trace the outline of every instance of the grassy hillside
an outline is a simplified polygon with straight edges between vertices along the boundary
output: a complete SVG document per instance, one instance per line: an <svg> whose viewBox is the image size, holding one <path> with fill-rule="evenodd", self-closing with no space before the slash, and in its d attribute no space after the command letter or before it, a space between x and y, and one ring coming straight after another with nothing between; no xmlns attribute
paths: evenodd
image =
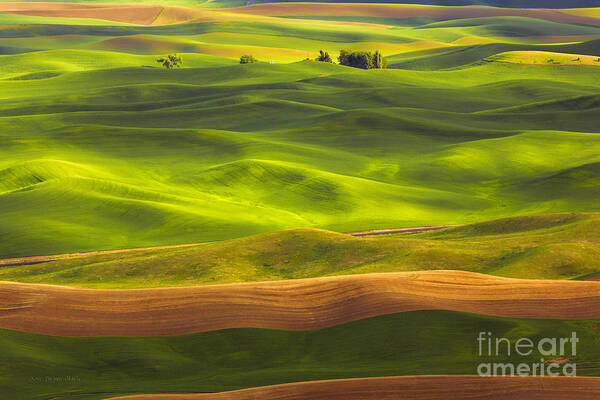
<svg viewBox="0 0 600 400"><path fill-rule="evenodd" d="M598 358L596 321L528 320L497 318L442 311L420 311L377 317L315 331L282 331L255 329L236 329L181 336L138 338L64 338L27 334L4 330L0 332L0 341L4 395L16 400L59 399L99 399L120 394L218 391L296 381L373 376L427 374L474 374L480 362L539 362L541 357L536 352L528 357L508 357L504 352L498 357L479 357L476 336L478 331L492 331L496 337L506 337L513 341L525 335L535 341L545 337L570 337L575 330L580 340L577 350L578 375L598 375Z"/></svg>
<svg viewBox="0 0 600 400"><path fill-rule="evenodd" d="M443 269L467 270L509 277L539 279L569 279L588 276L600 273L598 243L600 239L599 215L557 214L504 219L447 229L442 231L407 236L399 235L359 238L327 231L308 229L296 229L222 242L208 243L186 248L145 250L123 253L80 256L25 266L5 266L0 269L0 280L104 288L125 288L192 285L290 279L377 272L409 271Z"/></svg>
<svg viewBox="0 0 600 400"><path fill-rule="evenodd" d="M600 256L600 9L597 0L570 1L572 9L530 10L522 7L561 8L565 4L556 0L407 1L411 4L270 4L224 9L249 3L245 0L160 0L155 7L133 0L138 6L13 5L0 3L0 258L188 243L194 246L75 256L20 266L16 260L0 262L0 280L109 288L163 287L300 278L374 272L452 269L523 278L583 279L599 275ZM598 375L598 321L515 320L437 311L389 315L313 331L235 329L183 336L66 338L0 331L0 397L18 400L66 399L95 400L118 394L216 391L304 380L412 374L475 374L478 362L476 332L487 331L513 339L567 336L576 330L581 341L577 358L579 375ZM336 57L340 49L381 50L388 58L388 70L361 70L312 60L321 49ZM458 227L410 236L353 237L339 232L368 229L460 224ZM172 52L183 56L183 69L165 70L155 60ZM2 312L26 303L19 291ZM239 65L242 54L255 55L259 64ZM437 7L474 4L503 7ZM536 353L526 362L540 362Z"/></svg>
<svg viewBox="0 0 600 400"><path fill-rule="evenodd" d="M599 143L597 102L600 86L595 58L600 54L598 25L569 22L573 18L596 15L592 11L529 12L528 17L510 15L464 19L416 17L357 15L354 21L283 18L242 13L238 10L203 15L208 19L188 23L147 26L60 17L0 15L0 169L0 257L223 240L292 228L318 228L336 231L473 222L525 214L598 211L597 169ZM368 71L302 60L323 48L334 55L342 48L385 51L393 70ZM171 71L160 69L155 59L172 51L183 55L184 69ZM263 62L253 65L238 65L238 57L249 52ZM560 64L536 62L548 56Z"/></svg>
<svg viewBox="0 0 600 400"><path fill-rule="evenodd" d="M275 65L227 66L230 60L184 55L189 65L203 65L174 72L142 67L85 71L90 64L152 63L151 57L59 50L5 57L3 68L11 75L0 83L5 99L0 106L4 142L0 173L2 177L2 256L46 254L76 250L114 248L223 239L294 227L315 227L344 230L468 222L509 215L553 211L597 211L593 187L577 185L568 174L557 184L570 186L549 199L541 182L569 170L598 160L597 112L592 104L556 111L553 102L597 94L600 85L595 67L537 67L492 62L451 72L392 71L370 72L317 63Z"/></svg>

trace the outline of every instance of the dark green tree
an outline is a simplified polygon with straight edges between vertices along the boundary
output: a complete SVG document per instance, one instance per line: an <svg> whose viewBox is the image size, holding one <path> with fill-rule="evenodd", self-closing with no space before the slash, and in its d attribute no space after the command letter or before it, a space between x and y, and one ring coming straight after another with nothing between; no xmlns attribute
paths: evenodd
<svg viewBox="0 0 600 400"><path fill-rule="evenodd" d="M321 50L320 49L320 54L317 58L316 60L319 61L324 62L333 63L333 61L330 56L328 52Z"/></svg>
<svg viewBox="0 0 600 400"><path fill-rule="evenodd" d="M340 50L340 55L339 53L338 61L340 65L348 65L348 56L351 52L350 50L346 50L342 49L344 50Z"/></svg>
<svg viewBox="0 0 600 400"><path fill-rule="evenodd" d="M373 62L371 53L355 51L354 52L343 50L340 53L339 61L341 65L364 69L373 69Z"/></svg>
<svg viewBox="0 0 600 400"><path fill-rule="evenodd" d="M378 69L383 69L387 68L387 61L379 50L377 50L373 55L373 68Z"/></svg>
<svg viewBox="0 0 600 400"><path fill-rule="evenodd" d="M375 53L360 51L341 50L338 58L340 65L350 66L351 67L365 69L376 69L386 68L387 64L386 60L378 50Z"/></svg>
<svg viewBox="0 0 600 400"><path fill-rule="evenodd" d="M183 64L182 57L177 55L178 54L172 54L162 58L155 60L166 68L169 69L177 68L181 68L182 64Z"/></svg>
<svg viewBox="0 0 600 400"><path fill-rule="evenodd" d="M247 64L256 63L259 61L251 55L242 55L240 59L240 64Z"/></svg>

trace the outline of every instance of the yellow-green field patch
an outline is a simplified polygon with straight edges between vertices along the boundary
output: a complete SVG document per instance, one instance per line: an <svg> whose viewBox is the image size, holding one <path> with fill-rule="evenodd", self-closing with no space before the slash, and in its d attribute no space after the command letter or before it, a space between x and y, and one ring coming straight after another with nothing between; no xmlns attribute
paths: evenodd
<svg viewBox="0 0 600 400"><path fill-rule="evenodd" d="M569 54L539 51L516 51L512 52L507 52L496 55L490 58L490 60L501 62L540 65L577 65L596 66L600 67L600 57L574 54Z"/></svg>

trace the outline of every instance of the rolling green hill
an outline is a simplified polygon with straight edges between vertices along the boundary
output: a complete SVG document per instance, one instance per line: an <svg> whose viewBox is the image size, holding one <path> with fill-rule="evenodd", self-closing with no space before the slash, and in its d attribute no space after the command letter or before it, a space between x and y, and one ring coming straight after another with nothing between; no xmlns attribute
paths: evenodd
<svg viewBox="0 0 600 400"><path fill-rule="evenodd" d="M8 77L0 82L3 98L0 108L3 146L0 176L4 176L0 201L3 218L1 252L4 257L223 239L295 227L316 227L335 230L349 230L430 224L461 223L525 213L598 210L594 187L579 186L565 174L559 183L571 187L548 199L540 182L572 169L598 161L597 113L594 104L570 102L568 107L555 108L569 99L597 95L600 83L595 67L520 66L495 61L450 72L395 70L370 72L320 63L232 65L230 60L206 56L183 55L190 68L174 71L124 65L152 64L152 57L105 52L52 50L4 57L3 68ZM104 65L120 68L90 70Z"/></svg>
<svg viewBox="0 0 600 400"><path fill-rule="evenodd" d="M359 238L327 231L311 229L295 229L221 242L216 242L181 248L143 250L121 253L88 255L61 259L38 264L22 266L0 266L0 280L104 288L133 288L227 283L290 279L366 273L448 269L465 270L517 278L544 279L569 279L592 276L599 273L600 253L596 242L600 239L599 216L595 214L552 214L504 219L451 228L440 231L407 236L399 235Z"/></svg>
<svg viewBox="0 0 600 400"><path fill-rule="evenodd" d="M336 231L473 222L535 213L599 211L596 167L599 160L598 102L600 80L594 56L600 54L598 26L529 17L468 18L445 21L416 17L405 23L372 17L367 23L296 19L226 13L213 20L155 26L144 26L78 18L0 15L0 173L0 257L19 256L222 240L293 228L318 228ZM342 48L385 51L392 70L368 71L304 60L324 48L334 56ZM170 52L183 54L184 69L169 71L160 69L155 59ZM586 64L554 65L541 59L569 60L583 56ZM239 66L238 57L251 52L263 63Z"/></svg>
<svg viewBox="0 0 600 400"><path fill-rule="evenodd" d="M63 338L29 334L0 330L3 394L15 400L68 399L96 400L121 394L208 392L299 381L355 377L434 374L474 374L479 363L492 362L539 363L540 357L537 352L528 357L508 357L504 352L498 357L479 357L476 337L478 331L493 331L496 337L506 337L513 341L525 335L535 341L542 338L569 337L574 330L580 340L577 350L578 375L598 375L598 348L594 345L598 334L594 327L599 321L570 321L506 319L443 311L420 311L377 317L314 331L282 331L258 329L235 329L180 336L136 338Z"/></svg>
<svg viewBox="0 0 600 400"><path fill-rule="evenodd" d="M0 261L0 280L104 288L142 288L276 280L377 272L450 269L532 279L587 279L600 275L600 9L557 10L566 4L557 0L406 0L423 6L335 4L262 5L234 10L220 8L247 4L248 0L160 0L165 7L149 7L141 20L134 17L142 8L109 8L96 15L71 5L54 15L51 2L29 15L0 14L0 259L29 256L188 243L195 245L51 258L39 263ZM378 317L312 331L234 329L182 336L63 338L0 330L0 397L18 400L96 400L119 394L204 392L319 379L418 374L475 374L478 362L476 334L482 330L513 339L567 336L577 330L580 340L578 375L599 375L598 321L517 320L441 311L420 311ZM313 60L320 50L328 51L334 60L341 49L384 52L389 70L362 70ZM397 235L360 238L341 233L347 231L457 224L451 228L408 236ZM155 61L173 52L183 56L182 69L165 70ZM569 8L600 6L596 0L568 1ZM260 59L258 64L239 65L239 58L248 53ZM502 7L450 8L436 6L473 4ZM24 305L4 301L2 313ZM555 10L513 10L509 7L543 7ZM169 8L165 5L183 5L202 9ZM525 360L539 363L538 353Z"/></svg>
<svg viewBox="0 0 600 400"><path fill-rule="evenodd" d="M492 57L502 53L519 51L530 52L555 52L561 54L565 54L572 53L584 55L593 55L600 54L600 39L583 43L560 45L539 45L512 43L496 43L482 44L467 46L460 46L416 52L407 54L399 54L389 58L390 68L422 70L443 70L464 67L491 61L490 57ZM553 56L549 56L543 61L545 62Z"/></svg>

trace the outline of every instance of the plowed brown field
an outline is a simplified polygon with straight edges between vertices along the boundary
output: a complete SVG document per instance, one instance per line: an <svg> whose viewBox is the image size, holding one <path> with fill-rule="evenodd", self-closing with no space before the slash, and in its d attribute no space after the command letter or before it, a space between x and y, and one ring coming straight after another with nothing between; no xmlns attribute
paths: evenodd
<svg viewBox="0 0 600 400"><path fill-rule="evenodd" d="M489 377L467 376L422 376L393 377L335 380L297 383L263 387L211 394L162 395L138 395L114 398L108 400L254 400L258 399L281 400L399 400L448 400L452 399L473 400L593 400L600 398L600 378L544 377Z"/></svg>
<svg viewBox="0 0 600 400"><path fill-rule="evenodd" d="M558 318L573 319L600 318L600 282L555 281L510 279L459 271L429 271L423 272L357 275L282 281L193 287L122 290L99 290L57 286L14 283L0 283L0 328L59 336L149 336L182 334L231 328L250 327L299 330L321 328L379 315L415 310L444 309L507 317L530 318Z"/></svg>

